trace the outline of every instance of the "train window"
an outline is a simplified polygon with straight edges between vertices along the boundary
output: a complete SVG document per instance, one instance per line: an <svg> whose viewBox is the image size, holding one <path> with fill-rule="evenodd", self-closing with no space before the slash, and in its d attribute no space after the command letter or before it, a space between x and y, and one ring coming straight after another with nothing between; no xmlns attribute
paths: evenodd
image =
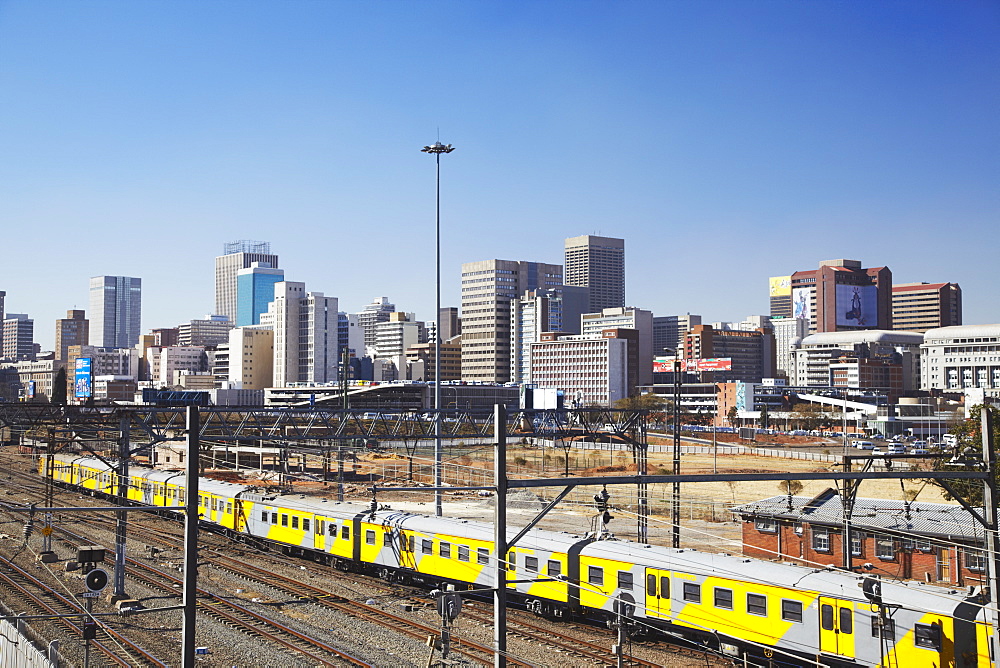
<svg viewBox="0 0 1000 668"><path fill-rule="evenodd" d="M668 576L661 576L660 579L660 594L659 594L661 598L670 598L670 581Z"/></svg>
<svg viewBox="0 0 1000 668"><path fill-rule="evenodd" d="M891 538L878 538L876 541L876 555L879 559L886 560L894 560L896 557L896 548L895 541Z"/></svg>
<svg viewBox="0 0 1000 668"><path fill-rule="evenodd" d="M829 604L821 604L821 625L823 630L832 631L834 628L834 613L833 606Z"/></svg>
<svg viewBox="0 0 1000 668"><path fill-rule="evenodd" d="M451 558L451 544L446 542L441 542L439 546L439 556L443 558Z"/></svg>
<svg viewBox="0 0 1000 668"><path fill-rule="evenodd" d="M233 510L231 502L227 502L226 505L226 511L225 509L226 514L232 514Z"/></svg>
<svg viewBox="0 0 1000 668"><path fill-rule="evenodd" d="M727 588L715 587L714 590L714 606L717 608L732 610L733 608L733 591Z"/></svg>
<svg viewBox="0 0 1000 668"><path fill-rule="evenodd" d="M346 524L342 526L341 535L341 539L350 539L350 526Z"/></svg>
<svg viewBox="0 0 1000 668"><path fill-rule="evenodd" d="M185 502L186 498L186 491L182 488L179 493L179 498L182 503Z"/></svg>
<svg viewBox="0 0 1000 668"><path fill-rule="evenodd" d="M851 608L843 607L839 609L840 620L839 621L839 630L841 634L849 634L853 633L853 611Z"/></svg>
<svg viewBox="0 0 1000 668"><path fill-rule="evenodd" d="M308 532L310 529L310 523L311 525L310 519L306 518L303 518L302 523L302 530Z"/></svg>
<svg viewBox="0 0 1000 668"><path fill-rule="evenodd" d="M375 544L375 532L372 530L365 530L365 540L366 544L373 545Z"/></svg>
<svg viewBox="0 0 1000 668"><path fill-rule="evenodd" d="M747 596L747 613L762 616L767 616L767 598L763 595L748 593Z"/></svg>
<svg viewBox="0 0 1000 668"><path fill-rule="evenodd" d="M649 573L646 577L646 596L656 596L656 576Z"/></svg>
<svg viewBox="0 0 1000 668"><path fill-rule="evenodd" d="M429 539L423 539L421 542L421 549L422 553L427 554L433 554L433 541Z"/></svg>
<svg viewBox="0 0 1000 668"><path fill-rule="evenodd" d="M690 602L697 603L701 603L701 586L698 584L685 582L683 586L683 600Z"/></svg>
<svg viewBox="0 0 1000 668"><path fill-rule="evenodd" d="M281 515L281 526L286 527L288 526L288 515L283 513Z"/></svg>
<svg viewBox="0 0 1000 668"><path fill-rule="evenodd" d="M513 572L516 568L516 552L512 550L507 553L507 569Z"/></svg>
<svg viewBox="0 0 1000 668"><path fill-rule="evenodd" d="M467 562L470 561L470 549L468 546L460 545L458 548L458 560Z"/></svg>
<svg viewBox="0 0 1000 668"><path fill-rule="evenodd" d="M538 573L538 561L537 557L526 556L524 560L524 570L529 573Z"/></svg>
<svg viewBox="0 0 1000 668"><path fill-rule="evenodd" d="M603 568L595 566L588 566L588 581L590 585L603 586L604 582L604 573Z"/></svg>
<svg viewBox="0 0 1000 668"><path fill-rule="evenodd" d="M392 546L393 542L393 535L390 531L386 531L383 535L383 546Z"/></svg>
<svg viewBox="0 0 1000 668"><path fill-rule="evenodd" d="M409 552L415 552L416 546L416 539L414 535L409 535L407 543Z"/></svg>
<svg viewBox="0 0 1000 668"><path fill-rule="evenodd" d="M338 528L336 524L332 523L328 525L328 532L331 537L336 538L337 536Z"/></svg>
<svg viewBox="0 0 1000 668"><path fill-rule="evenodd" d="M618 571L618 588L623 589L629 590L633 589L633 573L626 571Z"/></svg>
<svg viewBox="0 0 1000 668"><path fill-rule="evenodd" d="M321 535L325 534L324 520L318 519L315 528L315 532L317 535Z"/></svg>
<svg viewBox="0 0 1000 668"><path fill-rule="evenodd" d="M266 510L261 513L261 521L265 523L269 522L269 514Z"/></svg>
<svg viewBox="0 0 1000 668"><path fill-rule="evenodd" d="M488 548L477 548L477 563L481 565L489 565L489 552Z"/></svg>
<svg viewBox="0 0 1000 668"><path fill-rule="evenodd" d="M270 520L272 525L277 524L278 520L278 513L276 512L272 512L271 514L271 518Z"/></svg>
<svg viewBox="0 0 1000 668"><path fill-rule="evenodd" d="M547 575L553 577L559 576L561 573L561 563L557 560L547 560Z"/></svg>
<svg viewBox="0 0 1000 668"><path fill-rule="evenodd" d="M781 604L781 616L783 621L802 622L803 620L803 605L801 602L787 599L782 599Z"/></svg>
<svg viewBox="0 0 1000 668"><path fill-rule="evenodd" d="M296 516L292 516L292 528L297 530L299 522L299 518Z"/></svg>
<svg viewBox="0 0 1000 668"><path fill-rule="evenodd" d="M881 638L892 641L895 640L895 635L894 620L885 617L881 624ZM877 638L880 636L879 630L880 624L880 619L878 615L871 615L871 633L872 637Z"/></svg>

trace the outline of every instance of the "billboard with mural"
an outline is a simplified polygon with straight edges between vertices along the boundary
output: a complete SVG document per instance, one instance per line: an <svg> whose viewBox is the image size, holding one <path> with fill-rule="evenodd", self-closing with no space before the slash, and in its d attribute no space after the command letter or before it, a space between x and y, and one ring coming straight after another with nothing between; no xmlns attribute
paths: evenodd
<svg viewBox="0 0 1000 668"><path fill-rule="evenodd" d="M731 370L732 366L732 362L731 358L704 358L700 359L686 359L686 372L698 372ZM671 357L655 357L653 365L653 373L668 373L672 372L675 364L675 358ZM685 360L681 360L682 365Z"/></svg>
<svg viewBox="0 0 1000 668"><path fill-rule="evenodd" d="M791 276L780 276L778 277L770 277L769 282L769 297L788 296L792 294L791 283Z"/></svg>
<svg viewBox="0 0 1000 668"><path fill-rule="evenodd" d="M92 358L77 358L75 364L74 386L75 390L74 394L76 398L81 399L91 398L92 394L91 374L92 364Z"/></svg>
<svg viewBox="0 0 1000 668"><path fill-rule="evenodd" d="M872 285L858 286L837 284L836 289L836 325L842 326L875 327L878 321L877 312L877 303L878 291L877 286Z"/></svg>
<svg viewBox="0 0 1000 668"><path fill-rule="evenodd" d="M811 288L795 288L792 292L793 317L806 319L811 324L810 301Z"/></svg>

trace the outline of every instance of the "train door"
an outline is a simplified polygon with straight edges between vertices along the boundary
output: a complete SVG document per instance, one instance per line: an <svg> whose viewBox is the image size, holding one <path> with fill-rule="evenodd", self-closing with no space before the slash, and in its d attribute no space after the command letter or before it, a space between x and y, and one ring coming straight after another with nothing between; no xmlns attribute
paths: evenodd
<svg viewBox="0 0 1000 668"><path fill-rule="evenodd" d="M669 571L646 568L646 595L646 616L651 617L669 618L671 614L671 584Z"/></svg>
<svg viewBox="0 0 1000 668"><path fill-rule="evenodd" d="M242 532L246 530L247 521L246 512L243 500L238 497L234 499L234 529L238 532Z"/></svg>
<svg viewBox="0 0 1000 668"><path fill-rule="evenodd" d="M325 552L326 550L326 544L327 524L329 520L317 516L315 519L314 533L313 538L313 545L314 549Z"/></svg>
<svg viewBox="0 0 1000 668"><path fill-rule="evenodd" d="M855 640L854 607L852 602L826 597L820 597L819 601L820 621L820 649L822 653L853 658L855 651Z"/></svg>

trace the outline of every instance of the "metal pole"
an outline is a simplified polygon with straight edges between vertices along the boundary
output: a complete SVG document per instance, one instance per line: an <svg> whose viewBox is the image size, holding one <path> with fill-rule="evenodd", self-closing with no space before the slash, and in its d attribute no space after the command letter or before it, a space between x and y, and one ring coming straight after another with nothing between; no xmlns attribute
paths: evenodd
<svg viewBox="0 0 1000 668"><path fill-rule="evenodd" d="M183 604L184 610L182 632L182 668L194 668L195 664L197 596L197 573L199 506L199 445L200 423L198 406L190 406L187 410L187 454L185 487L186 491L184 555Z"/></svg>
<svg viewBox="0 0 1000 668"><path fill-rule="evenodd" d="M496 439L494 458L494 482L495 486L494 531L495 552L494 573L494 668L505 668L507 647L506 640L506 598L507 549L506 510L507 480L506 469L506 406L496 403L494 410L494 428Z"/></svg>
<svg viewBox="0 0 1000 668"><path fill-rule="evenodd" d="M435 383L434 387L435 429L434 479L435 491L435 516L443 516L442 499L442 450L441 427L441 317L441 256L440 225L440 153L435 153L436 163L436 314L435 318L436 326L434 352Z"/></svg>
<svg viewBox="0 0 1000 668"><path fill-rule="evenodd" d="M127 512L116 512L115 553L115 563L112 599L119 600L127 598L125 587L125 571L127 528ZM120 499L119 503L123 506L127 505L128 481L128 461L130 454L130 415L126 413L121 417L119 427L120 431L117 476L117 494Z"/></svg>
<svg viewBox="0 0 1000 668"><path fill-rule="evenodd" d="M988 476L984 480L984 516L987 521L985 527L990 606L993 612L993 632L989 635L992 648L991 653L995 660L1000 656L1000 561L1000 536L998 536L997 505L997 492L995 478L997 461L993 436L993 416L984 404L981 414L981 429L982 455Z"/></svg>
<svg viewBox="0 0 1000 668"><path fill-rule="evenodd" d="M680 474L680 451L681 447L680 428L680 412L679 408L680 398L680 382L681 366L677 357L680 351L675 351L674 374L673 439L673 463L672 472L675 476ZM673 482L672 487L671 522L672 526L672 547L680 548L680 482Z"/></svg>

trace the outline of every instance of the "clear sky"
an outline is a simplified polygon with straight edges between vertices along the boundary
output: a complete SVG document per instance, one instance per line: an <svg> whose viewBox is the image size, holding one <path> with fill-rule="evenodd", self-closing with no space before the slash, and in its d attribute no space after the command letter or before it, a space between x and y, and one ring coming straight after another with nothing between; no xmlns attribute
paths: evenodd
<svg viewBox="0 0 1000 668"><path fill-rule="evenodd" d="M229 239L270 240L289 279L340 299L341 310L356 311L383 294L403 310L434 318L434 160L418 149L438 138L458 148L442 159L443 303L458 305L460 263L491 258L562 262L563 238L587 233L626 238L627 302L661 314L692 312L714 321L767 313L767 277L815 267L821 259L848 258L892 269L895 282L956 281L963 287L966 323L1000 323L997 289L1000 230L1000 2L571 1L421 2L0 0L0 290L7 290L7 312L27 312L35 319L36 341L51 348L55 319L72 307L87 308L89 276L113 273L143 278L143 331L202 317L214 309L214 258Z"/></svg>

